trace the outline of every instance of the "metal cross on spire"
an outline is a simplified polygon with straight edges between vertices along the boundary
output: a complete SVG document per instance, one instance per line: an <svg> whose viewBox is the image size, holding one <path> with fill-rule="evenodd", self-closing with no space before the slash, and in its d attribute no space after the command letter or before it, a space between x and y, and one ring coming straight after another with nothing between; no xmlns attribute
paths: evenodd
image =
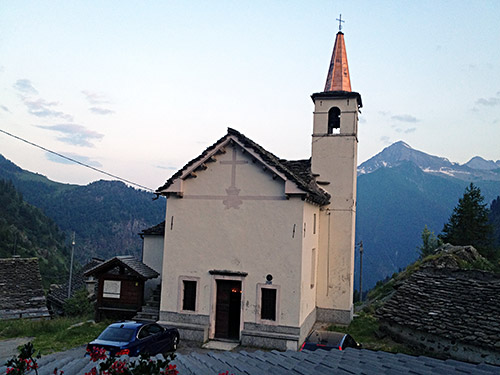
<svg viewBox="0 0 500 375"><path fill-rule="evenodd" d="M341 15L340 13L339 18L335 19L338 21L339 21L339 31L343 30L342 29L342 25L343 21L345 24L345 22L346 21L342 20Z"/></svg>

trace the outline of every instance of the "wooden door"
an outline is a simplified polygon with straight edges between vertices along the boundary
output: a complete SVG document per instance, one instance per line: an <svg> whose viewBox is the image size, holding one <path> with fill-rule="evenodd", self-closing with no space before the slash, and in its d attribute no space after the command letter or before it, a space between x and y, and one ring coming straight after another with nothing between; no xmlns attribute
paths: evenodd
<svg viewBox="0 0 500 375"><path fill-rule="evenodd" d="M239 340L240 330L241 304L241 281L223 280L216 280L217 290L215 337L225 339L234 339Z"/></svg>

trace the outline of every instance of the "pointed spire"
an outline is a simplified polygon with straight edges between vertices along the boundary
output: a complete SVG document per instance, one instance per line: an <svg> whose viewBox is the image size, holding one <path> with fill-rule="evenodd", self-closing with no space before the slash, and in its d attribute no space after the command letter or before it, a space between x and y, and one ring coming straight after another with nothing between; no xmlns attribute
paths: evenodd
<svg viewBox="0 0 500 375"><path fill-rule="evenodd" d="M340 31L336 34L336 38L326 82L324 92L335 91L345 91L352 92L351 88L347 57L344 38L344 34Z"/></svg>

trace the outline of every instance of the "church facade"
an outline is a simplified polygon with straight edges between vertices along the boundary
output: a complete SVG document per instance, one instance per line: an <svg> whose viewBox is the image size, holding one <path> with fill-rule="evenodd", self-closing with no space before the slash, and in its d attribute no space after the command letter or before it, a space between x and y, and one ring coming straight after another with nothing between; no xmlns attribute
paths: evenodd
<svg viewBox="0 0 500 375"><path fill-rule="evenodd" d="M362 105L360 94L351 91L343 33L338 32L324 91L312 95L314 110L311 159L290 161L279 158L239 132L233 129L172 176L156 192L167 197L161 283L160 322L179 328L182 338L204 342L212 339L235 340L244 345L297 350L316 321L347 323L352 319L353 305L354 236L356 197L357 135L358 112Z"/></svg>

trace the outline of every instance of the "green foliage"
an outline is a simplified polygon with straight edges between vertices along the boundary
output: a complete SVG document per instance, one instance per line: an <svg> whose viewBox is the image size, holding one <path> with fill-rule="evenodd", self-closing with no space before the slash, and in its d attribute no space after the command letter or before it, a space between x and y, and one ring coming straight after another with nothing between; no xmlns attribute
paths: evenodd
<svg viewBox="0 0 500 375"><path fill-rule="evenodd" d="M495 255L492 236L493 232L493 227L489 224L488 215L488 211L485 204L483 203L484 199L479 188L472 183L466 189L463 197L459 199L458 205L454 208L453 212L448 221L444 226L442 232L438 237L445 243L450 243L453 245L463 245L461 246L471 245L476 248L481 255L490 260L494 259Z"/></svg>
<svg viewBox="0 0 500 375"><path fill-rule="evenodd" d="M88 293L86 289L82 289L74 293L73 297L66 299L63 308L65 316L90 316L94 311L94 307L88 297Z"/></svg>
<svg viewBox="0 0 500 375"><path fill-rule="evenodd" d="M424 258L430 255L434 254L435 249L442 245L442 241L436 237L435 233L428 229L426 224L421 235L422 241L422 245L417 248L419 251L420 259Z"/></svg>
<svg viewBox="0 0 500 375"><path fill-rule="evenodd" d="M5 339L19 337L33 337L33 344L39 349L42 354L46 354L66 350L86 344L96 338L107 326L111 322L105 321L97 323L90 321L82 321L82 318L69 318L64 317L50 320L16 320L0 321L0 340Z"/></svg>
<svg viewBox="0 0 500 375"><path fill-rule="evenodd" d="M4 258L19 255L23 257L38 257L43 284L46 289L52 283L60 283L65 279L68 272L69 249L65 244L65 237L54 222L50 219L39 209L24 202L22 194L17 191L11 181L0 180L0 225L0 257Z"/></svg>

